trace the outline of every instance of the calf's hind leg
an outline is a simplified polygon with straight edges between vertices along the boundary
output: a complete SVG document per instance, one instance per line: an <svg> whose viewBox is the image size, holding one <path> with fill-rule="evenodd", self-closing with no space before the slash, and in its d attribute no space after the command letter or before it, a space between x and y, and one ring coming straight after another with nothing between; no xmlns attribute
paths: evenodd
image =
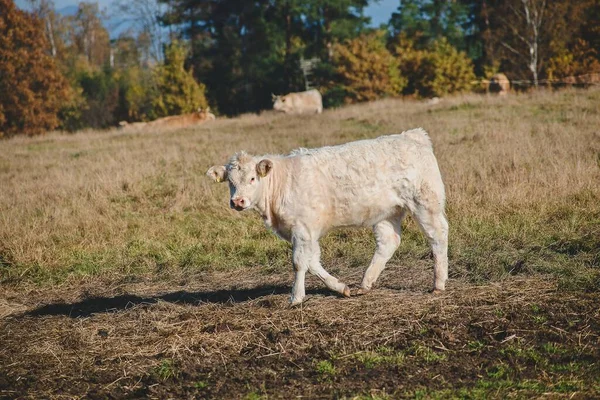
<svg viewBox="0 0 600 400"><path fill-rule="evenodd" d="M357 294L364 294L371 290L372 287L380 275L389 260L393 255L400 243L401 237L401 226L405 213L403 210L400 214L392 218L380 222L373 226L373 230L376 238L376 250L369 266L366 271L360 288Z"/></svg>
<svg viewBox="0 0 600 400"><path fill-rule="evenodd" d="M437 292L445 290L445 284L448 278L448 223L444 212L436 207L427 207L420 204L415 211L414 216L428 240L431 246L435 264L434 267L434 275L433 292Z"/></svg>

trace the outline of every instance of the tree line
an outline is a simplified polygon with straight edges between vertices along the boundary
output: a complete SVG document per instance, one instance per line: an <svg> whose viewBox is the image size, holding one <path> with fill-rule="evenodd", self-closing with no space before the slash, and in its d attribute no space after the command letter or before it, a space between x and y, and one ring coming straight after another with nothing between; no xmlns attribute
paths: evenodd
<svg viewBox="0 0 600 400"><path fill-rule="evenodd" d="M105 25L105 16L95 3L81 2L74 16L59 16L50 0L31 0L32 12L18 10L12 0L0 0L0 135L37 134L55 128L70 130L116 126L119 121L145 121L165 116L190 112L208 105L218 113L228 116L271 108L271 94L304 90L307 83L301 67L303 60L312 60L314 65L309 84L322 90L326 107L371 100L387 96L431 97L478 89L477 80L502 71L512 80L525 80L535 87L541 82L560 81L568 77L600 73L600 0L402 0L387 24L373 29L364 13L370 1L364 0L127 0L117 0L111 9L131 17L136 27L112 40Z"/></svg>

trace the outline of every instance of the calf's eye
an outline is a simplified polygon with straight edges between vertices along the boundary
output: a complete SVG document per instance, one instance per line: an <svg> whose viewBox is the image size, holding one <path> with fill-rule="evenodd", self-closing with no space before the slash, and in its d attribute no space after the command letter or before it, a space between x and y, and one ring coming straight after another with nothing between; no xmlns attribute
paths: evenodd
<svg viewBox="0 0 600 400"><path fill-rule="evenodd" d="M254 183L255 182L255 178L253 176L250 181L250 183Z"/></svg>

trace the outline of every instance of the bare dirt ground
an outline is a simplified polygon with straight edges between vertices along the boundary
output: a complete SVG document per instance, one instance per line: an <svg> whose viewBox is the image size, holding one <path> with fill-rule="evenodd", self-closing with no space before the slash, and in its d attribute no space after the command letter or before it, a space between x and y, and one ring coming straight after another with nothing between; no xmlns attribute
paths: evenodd
<svg viewBox="0 0 600 400"><path fill-rule="evenodd" d="M106 282L44 290L6 291L0 297L0 398L298 398L508 398L599 398L600 392L600 293L560 292L551 278L538 277L514 278L479 286L451 279L448 290L442 295L429 295L430 265L425 260L418 266L389 265L379 286L369 295L344 299L325 291L315 279L310 280L308 301L300 308L287 307L292 275L263 275L259 270L180 277L171 281ZM340 270L337 274L356 286L362 270Z"/></svg>

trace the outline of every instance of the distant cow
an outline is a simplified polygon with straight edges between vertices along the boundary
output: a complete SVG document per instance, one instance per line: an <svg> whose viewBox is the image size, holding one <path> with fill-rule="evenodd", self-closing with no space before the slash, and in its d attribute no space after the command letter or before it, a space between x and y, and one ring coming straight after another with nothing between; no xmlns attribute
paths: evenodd
<svg viewBox="0 0 600 400"><path fill-rule="evenodd" d="M210 112L210 108L208 107L204 111L201 107L197 111L192 113L161 118L148 122L141 122L129 123L122 121L118 124L123 128L132 128L136 129L147 128L182 128L191 126L211 120L215 120L215 115Z"/></svg>
<svg viewBox="0 0 600 400"><path fill-rule="evenodd" d="M428 134L421 128L397 134L330 147L296 150L287 155L252 156L243 152L235 154L226 165L212 166L206 174L217 182L228 182L230 191L230 207L238 211L253 209L257 210L267 226L283 239L292 242L295 278L290 301L294 305L301 303L305 296L305 275L307 271L317 276L331 289L345 296L350 296L350 288L326 271L320 263L319 239L333 228L351 226L372 226L376 240L376 251L362 281L358 295L369 291L400 244L401 224L407 212L414 217L424 232L431 246L435 260L433 288L435 292L444 290L448 274L447 246L448 242L448 225L445 215L445 192L443 182Z"/></svg>
<svg viewBox="0 0 600 400"><path fill-rule="evenodd" d="M488 87L488 92L492 93L496 93L500 95L505 95L509 93L510 87L510 82L504 73L498 73L493 75L490 79Z"/></svg>
<svg viewBox="0 0 600 400"><path fill-rule="evenodd" d="M145 122L134 122L130 123L126 121L120 121L119 124L119 128L123 129L127 128L128 129L139 129L144 127L149 123Z"/></svg>
<svg viewBox="0 0 600 400"><path fill-rule="evenodd" d="M586 87L590 85L594 85L600 83L600 73L591 73L577 76L569 76L558 79L568 86L575 85Z"/></svg>
<svg viewBox="0 0 600 400"><path fill-rule="evenodd" d="M312 113L321 113L323 109L322 101L322 97L319 91L315 89L294 93L290 93L286 95L272 95L274 109L281 112L293 114Z"/></svg>

